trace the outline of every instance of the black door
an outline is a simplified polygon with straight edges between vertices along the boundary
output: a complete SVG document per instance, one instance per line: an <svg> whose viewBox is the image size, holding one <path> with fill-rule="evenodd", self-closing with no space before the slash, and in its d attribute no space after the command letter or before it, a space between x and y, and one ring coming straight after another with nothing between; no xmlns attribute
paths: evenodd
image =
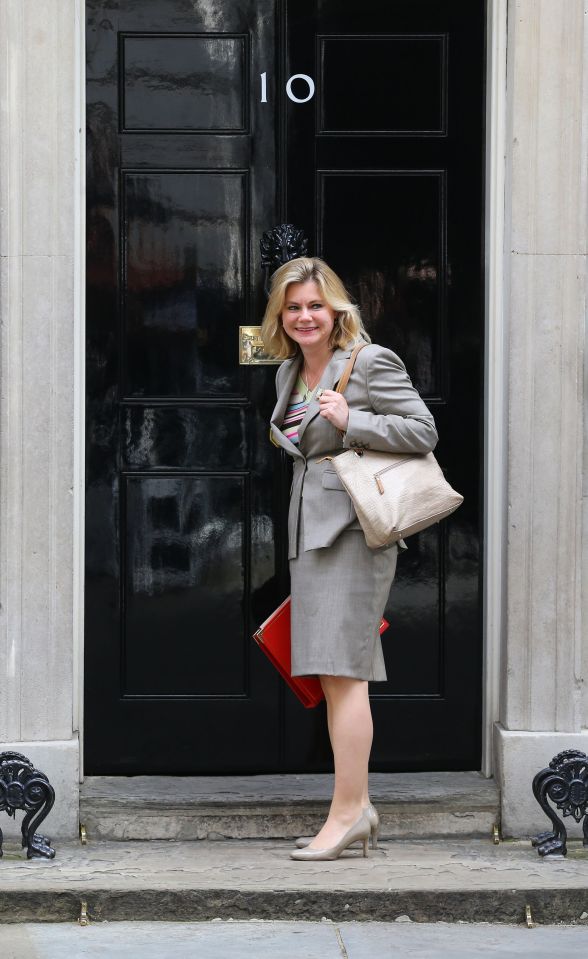
<svg viewBox="0 0 588 959"><path fill-rule="evenodd" d="M479 0L377 2L244 0L214 4L173 0L91 0L87 4L88 85L87 514L85 755L87 774L312 771L331 768L324 710L305 711L282 685L250 638L254 629L288 592L285 528L289 468L267 439L267 422L273 405L275 366L238 366L238 327L261 322L264 302L257 241L263 231L286 219L305 229L315 251L341 273L359 301L373 339L398 351L435 416L441 437L436 453L450 480L465 496L465 504L450 520L411 539L399 566L386 614L392 625L383 639L389 682L372 686L375 723L373 770L478 768L481 702L480 540L483 367L482 259L484 3Z"/></svg>

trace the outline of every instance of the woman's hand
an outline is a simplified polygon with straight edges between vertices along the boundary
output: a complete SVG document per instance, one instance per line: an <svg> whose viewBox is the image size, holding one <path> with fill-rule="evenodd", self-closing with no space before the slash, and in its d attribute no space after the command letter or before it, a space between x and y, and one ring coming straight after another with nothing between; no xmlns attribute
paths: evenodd
<svg viewBox="0 0 588 959"><path fill-rule="evenodd" d="M347 402L342 394L332 390L323 390L318 398L320 410L320 415L324 417L338 429L344 432L347 430L349 415L349 410Z"/></svg>

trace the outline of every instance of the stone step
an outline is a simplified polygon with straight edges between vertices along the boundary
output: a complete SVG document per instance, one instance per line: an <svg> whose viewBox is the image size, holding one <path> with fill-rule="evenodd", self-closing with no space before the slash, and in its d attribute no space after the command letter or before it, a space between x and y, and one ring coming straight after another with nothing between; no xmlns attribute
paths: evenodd
<svg viewBox="0 0 588 959"><path fill-rule="evenodd" d="M0 922L76 921L85 902L90 921L117 920L307 919L392 921L406 917L414 921L476 921L524 923L527 904L534 922L585 922L588 917L588 852L576 838L569 843L567 859L541 861L529 840L494 844L488 839L410 840L384 841L364 859L360 848L346 850L339 860L328 862L298 862L290 859L291 841L243 840L188 841L56 843L55 860L27 860L15 843L5 843L5 856L0 861Z"/></svg>
<svg viewBox="0 0 588 959"><path fill-rule="evenodd" d="M287 839L316 833L323 821L329 804L333 781L332 775L280 775L193 777L138 776L132 777L87 777L81 787L80 818L89 838L99 840ZM453 772L377 774L370 775L370 796L381 817L381 838L490 837L494 823L499 823L499 792L494 780L485 778L478 772Z"/></svg>

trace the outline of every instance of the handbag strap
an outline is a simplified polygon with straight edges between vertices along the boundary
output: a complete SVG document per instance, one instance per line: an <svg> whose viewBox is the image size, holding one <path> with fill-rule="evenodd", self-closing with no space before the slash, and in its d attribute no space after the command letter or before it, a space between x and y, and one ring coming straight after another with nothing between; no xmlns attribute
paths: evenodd
<svg viewBox="0 0 588 959"><path fill-rule="evenodd" d="M356 361L357 356L362 349L369 344L365 342L358 343L354 348L342 375L339 380L336 388L336 392L343 393L347 385Z"/></svg>
<svg viewBox="0 0 588 959"><path fill-rule="evenodd" d="M335 391L342 395L347 385L355 364L356 359L360 351L368 345L365 341L357 344L354 348L342 375L339 380ZM338 431L341 437L345 437L345 431L339 429Z"/></svg>

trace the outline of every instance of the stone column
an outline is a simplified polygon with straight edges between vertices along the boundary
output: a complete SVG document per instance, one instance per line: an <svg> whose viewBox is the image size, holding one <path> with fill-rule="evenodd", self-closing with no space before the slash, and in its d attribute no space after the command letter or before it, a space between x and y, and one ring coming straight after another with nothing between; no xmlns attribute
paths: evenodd
<svg viewBox="0 0 588 959"><path fill-rule="evenodd" d="M73 714L73 575L74 273L75 93L78 80L75 69L75 0L0 0L0 318L1 324L0 423L0 750L13 749L25 753L50 779L57 793L55 807L46 821L49 836L76 835L78 823L78 739Z"/></svg>
<svg viewBox="0 0 588 959"><path fill-rule="evenodd" d="M509 403L508 444L508 537L505 561L507 591L502 672L501 721L495 725L497 771L502 792L503 833L525 837L549 825L530 792L533 775L561 749L578 748L588 752L586 677L586 639L582 637L581 614L583 409L584 402L583 361L587 265L587 209L588 11L583 0L509 0L507 168L505 256L509 289L507 295Z"/></svg>

